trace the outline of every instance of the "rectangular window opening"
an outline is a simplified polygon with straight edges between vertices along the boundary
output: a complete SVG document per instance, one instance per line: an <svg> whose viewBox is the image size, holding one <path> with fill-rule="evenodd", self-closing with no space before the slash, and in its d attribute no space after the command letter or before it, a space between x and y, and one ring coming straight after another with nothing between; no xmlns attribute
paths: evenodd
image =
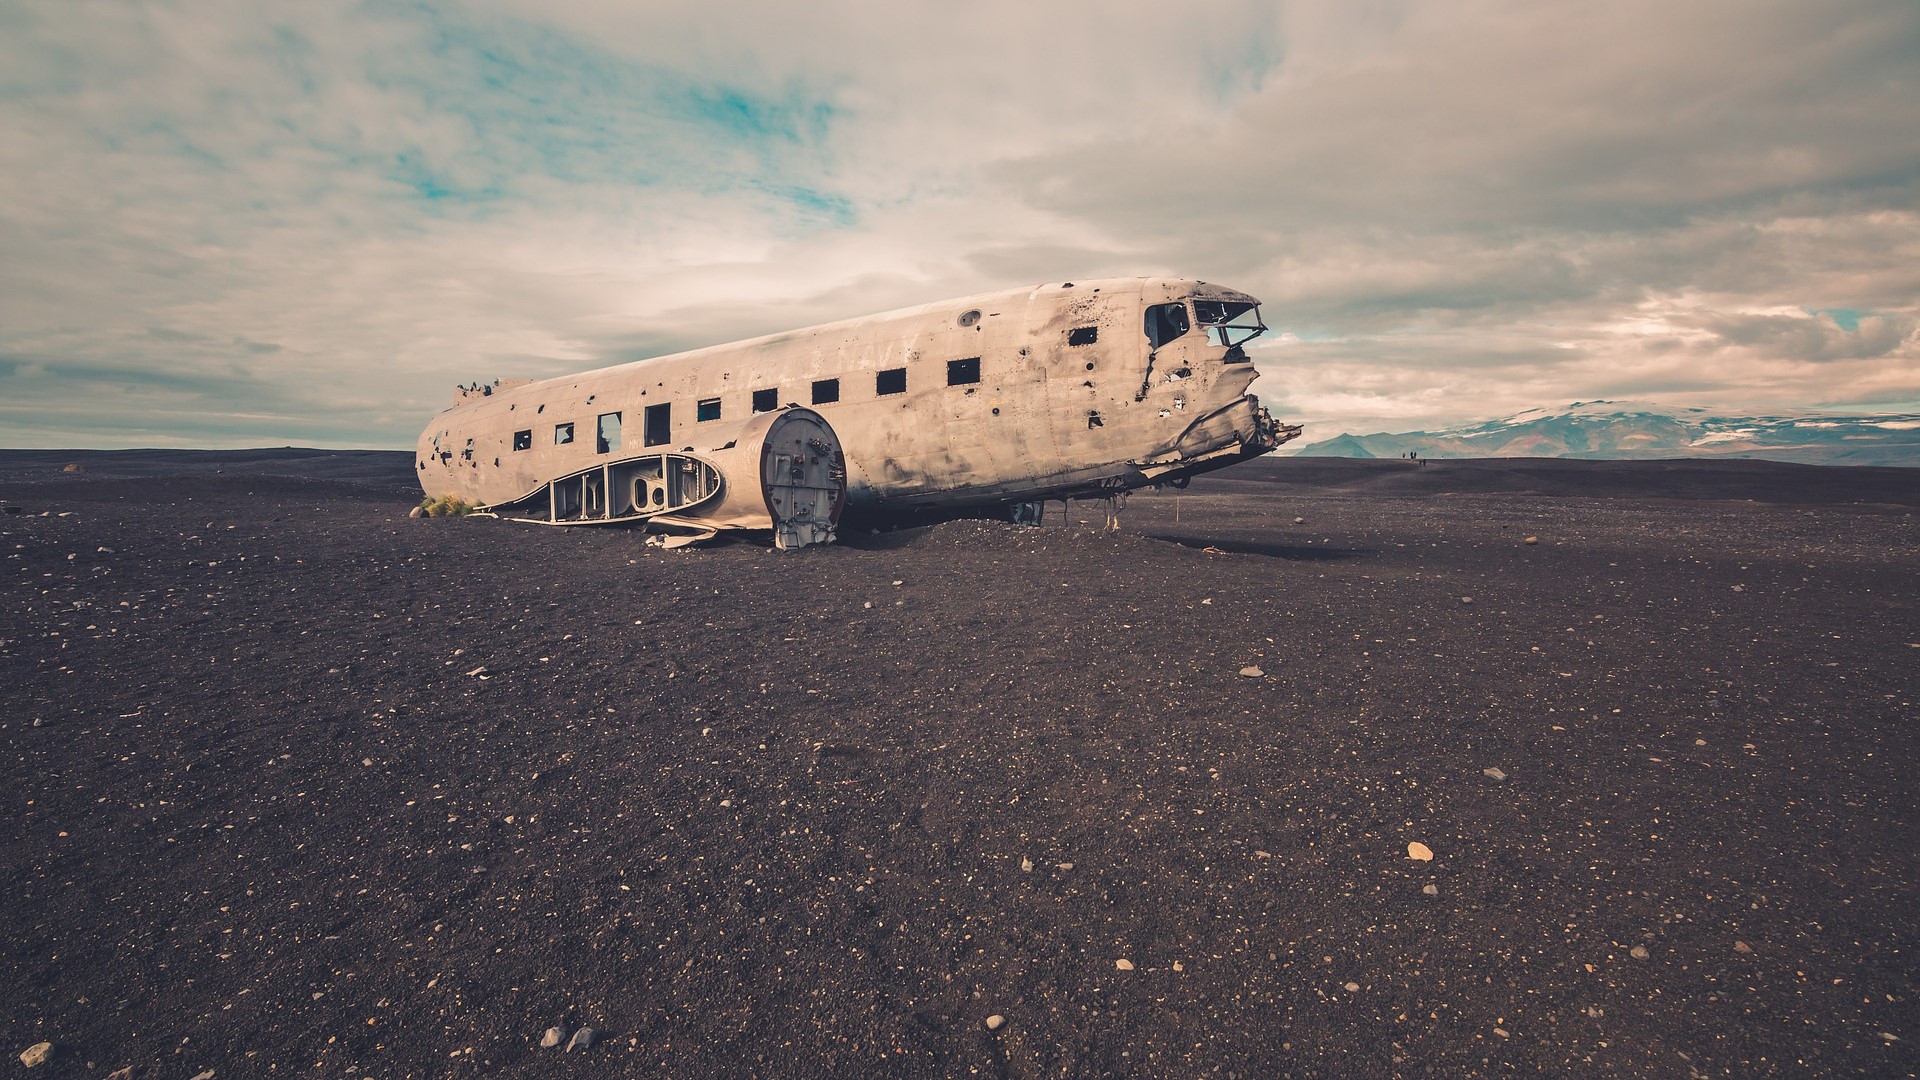
<svg viewBox="0 0 1920 1080"><path fill-rule="evenodd" d="M774 411L778 409L778 388L766 388L753 391L752 398L752 412L756 414L764 412Z"/></svg>
<svg viewBox="0 0 1920 1080"><path fill-rule="evenodd" d="M670 441L670 402L647 406L644 412L643 423L643 441L645 446L662 445Z"/></svg>
<svg viewBox="0 0 1920 1080"><path fill-rule="evenodd" d="M905 393L907 385L907 370L903 367L879 371L876 375L876 395L883 396Z"/></svg>
<svg viewBox="0 0 1920 1080"><path fill-rule="evenodd" d="M513 432L513 451L521 451L530 450L532 443L532 428Z"/></svg>
<svg viewBox="0 0 1920 1080"><path fill-rule="evenodd" d="M974 357L947 361L947 385L977 384L980 380L980 357Z"/></svg>
<svg viewBox="0 0 1920 1080"><path fill-rule="evenodd" d="M570 422L555 424L553 441L555 445L562 445L571 444L574 440L574 424Z"/></svg>
<svg viewBox="0 0 1920 1080"><path fill-rule="evenodd" d="M603 454L618 452L621 444L621 413L601 414L598 418L596 444L596 453Z"/></svg>
<svg viewBox="0 0 1920 1080"><path fill-rule="evenodd" d="M1174 302L1150 306L1145 311L1145 333L1149 341L1150 348L1155 349L1186 334L1191 327L1184 303Z"/></svg>
<svg viewBox="0 0 1920 1080"><path fill-rule="evenodd" d="M715 421L721 419L721 400L716 398L702 400L697 403L696 418L697 422Z"/></svg>
<svg viewBox="0 0 1920 1080"><path fill-rule="evenodd" d="M1069 346L1082 346L1097 343L1098 326L1085 326L1072 329L1069 334L1068 342Z"/></svg>
<svg viewBox="0 0 1920 1080"><path fill-rule="evenodd" d="M811 402L817 405L837 402L839 398L839 382L837 378L816 380L812 385L812 391Z"/></svg>

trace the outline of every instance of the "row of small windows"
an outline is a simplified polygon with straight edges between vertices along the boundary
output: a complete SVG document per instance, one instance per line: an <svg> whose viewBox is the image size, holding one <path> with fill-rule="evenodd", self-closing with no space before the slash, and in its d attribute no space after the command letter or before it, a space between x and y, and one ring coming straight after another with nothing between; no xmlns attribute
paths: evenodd
<svg viewBox="0 0 1920 1080"><path fill-rule="evenodd" d="M643 437L645 446L663 445L670 441L670 402L645 407ZM610 413L599 416L596 434L596 453L604 454L619 450L621 413ZM980 357L947 361L947 386L975 384L981 380ZM901 367L876 372L875 396L891 396L905 393L907 389L907 368ZM817 405L837 403L840 399L840 379L828 378L811 383L811 403ZM752 391L751 408L755 414L777 410L779 394L777 387ZM716 421L722 418L722 401L716 397L696 401L696 422ZM574 442L574 422L565 422L554 425L553 445L565 445ZM534 430L525 429L513 433L513 451L531 450Z"/></svg>

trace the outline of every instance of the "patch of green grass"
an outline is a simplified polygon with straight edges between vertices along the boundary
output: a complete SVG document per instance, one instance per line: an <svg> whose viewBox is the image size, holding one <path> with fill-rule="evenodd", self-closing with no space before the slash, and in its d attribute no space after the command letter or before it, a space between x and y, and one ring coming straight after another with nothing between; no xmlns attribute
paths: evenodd
<svg viewBox="0 0 1920 1080"><path fill-rule="evenodd" d="M449 494L436 498L428 497L418 505L425 515L431 517L466 516L478 508L474 504L470 504L458 496Z"/></svg>

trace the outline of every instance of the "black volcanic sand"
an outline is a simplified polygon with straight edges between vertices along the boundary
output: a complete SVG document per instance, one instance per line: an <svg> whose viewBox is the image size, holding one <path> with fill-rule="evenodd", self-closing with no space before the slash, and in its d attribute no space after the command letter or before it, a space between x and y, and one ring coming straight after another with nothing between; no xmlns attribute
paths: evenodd
<svg viewBox="0 0 1920 1080"><path fill-rule="evenodd" d="M1908 1075L1920 1064L1915 674L1920 671L1920 474L1753 463L1259 461L1129 505L1116 536L1089 504L1039 530L965 521L783 555L746 543L662 553L631 531L562 531L483 520L414 520L408 455L268 452L0 455L5 561L0 643L7 810L0 988L5 1060L42 1039L57 1045L47 1077L147 1066L149 1076L869 1076ZM536 1045L550 1026L597 1028L603 1041L573 1054Z"/></svg>

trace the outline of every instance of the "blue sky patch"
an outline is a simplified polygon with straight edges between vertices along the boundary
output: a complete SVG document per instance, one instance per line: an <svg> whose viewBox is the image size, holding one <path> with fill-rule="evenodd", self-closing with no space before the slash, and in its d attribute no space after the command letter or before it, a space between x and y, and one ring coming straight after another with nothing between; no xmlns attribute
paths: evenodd
<svg viewBox="0 0 1920 1080"><path fill-rule="evenodd" d="M1823 308L1819 309L1807 309L1812 315L1826 315L1832 318L1837 326L1846 331L1851 332L1857 331L1863 313L1859 310L1847 308Z"/></svg>

